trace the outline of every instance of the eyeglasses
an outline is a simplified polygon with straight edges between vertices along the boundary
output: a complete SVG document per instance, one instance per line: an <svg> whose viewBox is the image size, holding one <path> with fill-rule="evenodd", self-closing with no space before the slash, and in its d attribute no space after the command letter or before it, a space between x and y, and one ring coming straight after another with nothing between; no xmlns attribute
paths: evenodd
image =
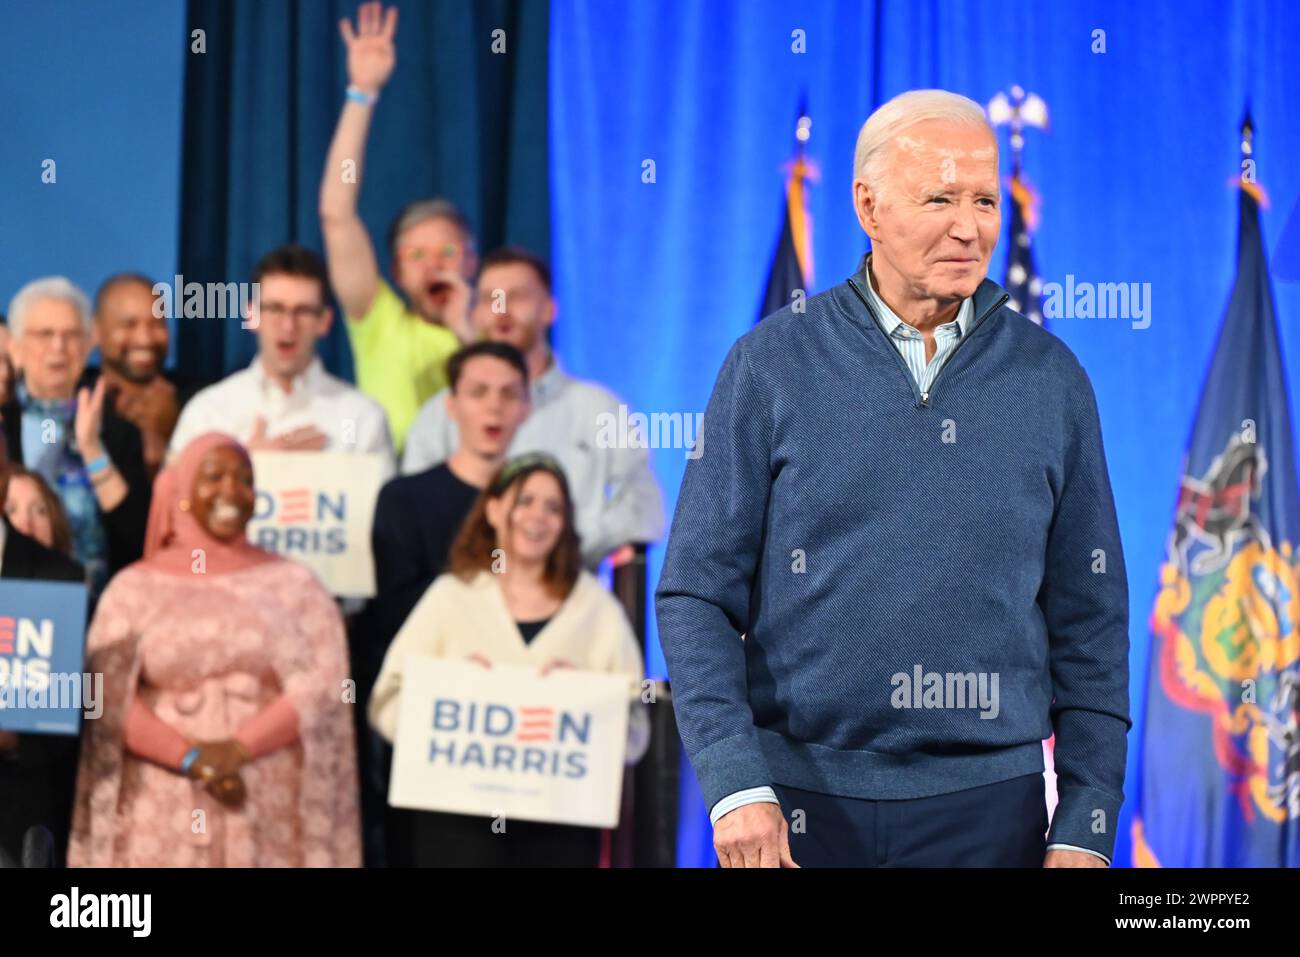
<svg viewBox="0 0 1300 957"><path fill-rule="evenodd" d="M432 246L407 246L399 248L397 252L399 258L407 262L415 263L441 256L445 258L453 258L461 252L462 247L455 243L447 243L440 247Z"/></svg>
<svg viewBox="0 0 1300 957"><path fill-rule="evenodd" d="M82 344L86 338L86 332L82 327L77 329L61 331L53 329L24 330L23 338L42 348L48 348L57 339L70 346Z"/></svg>
<svg viewBox="0 0 1300 957"><path fill-rule="evenodd" d="M262 302L259 307L260 313L263 317L275 319L290 315L296 320L307 320L319 318L324 311L325 306L300 305L290 309L286 304L278 302Z"/></svg>

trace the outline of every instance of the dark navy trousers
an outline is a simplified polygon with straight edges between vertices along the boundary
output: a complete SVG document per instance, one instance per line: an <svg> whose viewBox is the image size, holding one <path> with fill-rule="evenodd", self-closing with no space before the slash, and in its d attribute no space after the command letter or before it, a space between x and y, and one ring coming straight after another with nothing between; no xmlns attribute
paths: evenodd
<svg viewBox="0 0 1300 957"><path fill-rule="evenodd" d="M906 800L871 800L829 795L773 784L790 829L789 840L793 861L804 867L1041 867L1046 851L1047 814L1042 772L949 794Z"/></svg>

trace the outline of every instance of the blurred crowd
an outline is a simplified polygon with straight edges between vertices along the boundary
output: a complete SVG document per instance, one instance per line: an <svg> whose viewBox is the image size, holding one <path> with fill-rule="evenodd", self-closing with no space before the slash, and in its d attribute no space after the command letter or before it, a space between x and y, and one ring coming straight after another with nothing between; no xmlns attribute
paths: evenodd
<svg viewBox="0 0 1300 957"><path fill-rule="evenodd" d="M641 647L621 606L594 573L664 533L663 501L644 447L597 442L597 423L621 404L608 388L568 375L549 344L557 312L548 265L526 249L507 247L480 254L467 219L445 198L419 199L400 211L386 238L393 276L382 275L373 241L357 212L370 118L394 64L395 11L370 2L342 26L350 82L319 192L324 255L296 243L267 251L246 280L258 289L244 322L258 344L252 364L213 384L188 381L165 370L172 331L184 337L186 319L168 315L159 285L139 273L112 274L91 297L63 276L33 279L14 294L0 328L0 419L3 425L0 577L85 582L90 596L85 671L104 676L103 711L77 738L0 731L0 859L19 860L37 834L50 862L84 866L406 866L599 863L603 832L569 825L514 821L503 831L487 817L390 808L386 796L406 657L429 654L477 663L625 674L629 701L628 764L648 746ZM306 566L253 546L246 532L256 504L253 452L344 453L379 459L385 480L375 502L372 543L377 594L365 603L335 598ZM316 348L334 321L333 299L341 307L356 370L356 386L326 372Z"/></svg>

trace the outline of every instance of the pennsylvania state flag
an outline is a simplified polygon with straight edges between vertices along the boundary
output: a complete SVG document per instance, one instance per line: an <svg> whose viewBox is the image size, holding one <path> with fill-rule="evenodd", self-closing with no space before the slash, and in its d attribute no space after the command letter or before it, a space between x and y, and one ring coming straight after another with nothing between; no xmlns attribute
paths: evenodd
<svg viewBox="0 0 1300 957"><path fill-rule="evenodd" d="M1300 866L1300 741L1296 721L1300 703L1300 575L1295 548L1300 541L1300 510L1289 407L1268 268L1262 242L1257 186L1241 183L1237 275L1191 435L1174 521L1151 618L1152 642L1132 837L1135 866L1198 867Z"/></svg>

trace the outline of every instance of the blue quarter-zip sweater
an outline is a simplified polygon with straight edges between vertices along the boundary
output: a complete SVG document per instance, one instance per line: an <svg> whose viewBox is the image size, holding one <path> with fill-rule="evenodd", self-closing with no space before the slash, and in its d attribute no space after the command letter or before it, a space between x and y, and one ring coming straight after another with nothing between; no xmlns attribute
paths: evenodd
<svg viewBox="0 0 1300 957"><path fill-rule="evenodd" d="M1007 293L987 279L974 294L974 322L923 395L868 304L865 265L854 278L806 301L806 312L775 312L734 344L719 374L701 430L702 453L687 465L656 597L660 637L671 677L678 728L709 806L735 791L774 783L831 794L874 799L914 798L949 793L1043 770L1041 741L1055 732L1059 800L1047 842L1077 845L1112 856L1125 765L1128 716L1127 582L1094 394L1084 370L1064 343L1006 306Z"/></svg>

